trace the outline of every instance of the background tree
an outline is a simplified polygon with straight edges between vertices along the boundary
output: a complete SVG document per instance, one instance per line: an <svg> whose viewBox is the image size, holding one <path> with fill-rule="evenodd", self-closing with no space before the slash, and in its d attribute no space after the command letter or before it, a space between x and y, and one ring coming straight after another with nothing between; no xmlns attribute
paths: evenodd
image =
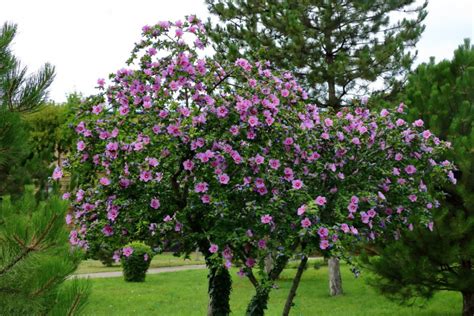
<svg viewBox="0 0 474 316"><path fill-rule="evenodd" d="M474 48L467 39L455 52L452 60L444 60L436 64L433 57L428 63L420 65L410 77L402 98L408 102L412 119L422 116L425 125L438 135L451 142L454 150L450 151L446 157L452 160L459 169L456 173L457 185L444 188L448 193L443 209L437 210L433 233L414 229L412 233L405 235L396 243L381 250L380 256L370 259L368 266L376 272L377 278L375 284L385 295L406 301L415 296L431 298L436 291L447 290L462 292L463 298L463 315L474 315L474 309L474 95Z"/></svg>
<svg viewBox="0 0 474 316"><path fill-rule="evenodd" d="M310 94L312 101L320 106L339 107L354 96L366 94L370 84L376 81L383 83L381 91L393 93L398 91L415 57L408 49L413 49L425 27L421 23L425 17L427 2L415 7L415 0L392 1L378 0L259 0L255 1L237 0L206 0L210 12L218 17L221 22L210 28L210 34L215 43L214 47L219 54L225 58L234 58L242 55L251 58L270 60L279 68L293 71L298 79Z"/></svg>
<svg viewBox="0 0 474 316"><path fill-rule="evenodd" d="M83 307L89 292L87 282L76 280L65 282L66 278L75 271L80 261L81 255L78 251L71 251L68 242L68 236L69 232L64 223L64 218L67 207L66 203L54 197L44 202L37 204L31 186L21 199L14 203L6 196L0 205L0 314L5 315L77 315Z"/></svg>
<svg viewBox="0 0 474 316"><path fill-rule="evenodd" d="M50 85L54 77L54 67L46 63L41 70L34 75L28 76L26 67L22 67L20 63L13 54L10 47L17 30L16 25L5 23L0 30L0 151L4 153L0 162L0 179L2 179L0 186L0 195L9 193L14 194L20 193L26 183L30 181L25 159L29 153L28 138L25 125L19 113L31 112L38 108L47 98L47 89Z"/></svg>
<svg viewBox="0 0 474 316"><path fill-rule="evenodd" d="M71 149L73 142L74 131L69 126L82 97L80 93L72 93L67 96L66 102L62 104L49 103L42 106L32 113L28 113L24 115L24 119L27 125L29 152L27 157L25 158L24 165L32 182L38 188L37 196L44 197L48 195L51 188L51 184L48 180L52 173L55 165L61 165L62 161ZM62 185L66 186L69 179L65 179Z"/></svg>

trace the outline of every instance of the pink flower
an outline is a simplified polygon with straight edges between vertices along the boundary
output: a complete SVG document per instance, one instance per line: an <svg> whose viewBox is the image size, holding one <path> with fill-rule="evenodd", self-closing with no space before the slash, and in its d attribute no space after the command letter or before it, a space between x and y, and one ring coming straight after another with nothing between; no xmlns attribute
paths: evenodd
<svg viewBox="0 0 474 316"><path fill-rule="evenodd" d="M409 200L412 202L416 202L417 200L417 196L413 194L412 194L408 196Z"/></svg>
<svg viewBox="0 0 474 316"><path fill-rule="evenodd" d="M306 218L301 221L301 225L303 228L307 228L311 226L312 223L311 222L309 219L310 218Z"/></svg>
<svg viewBox="0 0 474 316"><path fill-rule="evenodd" d="M405 172L410 175L414 174L417 170L415 166L411 165L407 165L409 166L405 167Z"/></svg>
<svg viewBox="0 0 474 316"><path fill-rule="evenodd" d="M107 214L107 218L112 221L115 221L116 217L117 219L118 213L118 208L116 205L115 207L111 207Z"/></svg>
<svg viewBox="0 0 474 316"><path fill-rule="evenodd" d="M248 120L249 125L253 127L256 127L254 126L258 125L259 121L257 117L255 116L250 116Z"/></svg>
<svg viewBox="0 0 474 316"><path fill-rule="evenodd" d="M94 107L93 105L92 112L93 113L96 115L100 114L102 111L102 106L100 105L95 105Z"/></svg>
<svg viewBox="0 0 474 316"><path fill-rule="evenodd" d="M318 230L318 235L323 239L327 238L329 234L329 230L328 229L324 227L320 227Z"/></svg>
<svg viewBox="0 0 474 316"><path fill-rule="evenodd" d="M256 262L256 260L250 257L248 259L247 257L246 263L245 263L247 267L252 268L255 266Z"/></svg>
<svg viewBox="0 0 474 316"><path fill-rule="evenodd" d="M424 124L423 120L419 119L417 120L412 124L417 127L422 127Z"/></svg>
<svg viewBox="0 0 474 316"><path fill-rule="evenodd" d="M327 240L321 240L320 243L320 249L324 250L328 248L329 248L330 244L329 246L329 241Z"/></svg>
<svg viewBox="0 0 474 316"><path fill-rule="evenodd" d="M315 203L320 206L324 206L327 202L327 199L323 196L318 196L317 198L316 196Z"/></svg>
<svg viewBox="0 0 474 316"><path fill-rule="evenodd" d="M350 203L348 206L348 209L350 213L353 213L357 211L358 207L358 205L354 203Z"/></svg>
<svg viewBox="0 0 474 316"><path fill-rule="evenodd" d="M125 257L130 257L128 256L132 255L133 251L133 248L129 247L124 247L122 250L122 252Z"/></svg>
<svg viewBox="0 0 474 316"><path fill-rule="evenodd" d="M72 195L68 192L67 192L63 194L62 197L63 200L68 200L71 196Z"/></svg>
<svg viewBox="0 0 474 316"><path fill-rule="evenodd" d="M280 161L277 159L270 159L269 164L271 168L277 170L280 166Z"/></svg>
<svg viewBox="0 0 474 316"><path fill-rule="evenodd" d="M226 107L222 106L221 106L216 109L217 111L217 117L222 118L226 117L228 113L228 111Z"/></svg>
<svg viewBox="0 0 474 316"><path fill-rule="evenodd" d="M141 170L140 176L140 180L144 182L150 182L148 181L152 180L152 173L150 171L146 170L142 171Z"/></svg>
<svg viewBox="0 0 474 316"><path fill-rule="evenodd" d="M113 235L113 228L111 226L107 225L102 229L102 233L106 236L108 237L112 235Z"/></svg>
<svg viewBox="0 0 474 316"><path fill-rule="evenodd" d="M294 142L295 141L291 138L286 138L283 142L284 145L292 145Z"/></svg>
<svg viewBox="0 0 474 316"><path fill-rule="evenodd" d="M306 211L306 205L304 205L300 206L297 210L297 215L299 216L303 215Z"/></svg>
<svg viewBox="0 0 474 316"><path fill-rule="evenodd" d="M382 111L380 113L381 116L384 117L388 116L389 114L388 110L386 109L382 109Z"/></svg>
<svg viewBox="0 0 474 316"><path fill-rule="evenodd" d="M158 209L160 207L160 203L159 199L153 198L150 203L150 207L154 209Z"/></svg>
<svg viewBox="0 0 474 316"><path fill-rule="evenodd" d="M261 216L261 223L265 224L269 224L272 220L273 219L272 216L271 216L268 214Z"/></svg>
<svg viewBox="0 0 474 316"><path fill-rule="evenodd" d="M426 130L422 132L422 134L423 138L427 139L431 137L429 136L432 136L432 133L428 130Z"/></svg>
<svg viewBox="0 0 474 316"><path fill-rule="evenodd" d="M262 239L261 238L258 242L258 247L261 249L266 249L267 245L266 244L266 240Z"/></svg>
<svg viewBox="0 0 474 316"><path fill-rule="evenodd" d="M258 166L259 165L264 163L264 157L258 154L255 157L255 162Z"/></svg>
<svg viewBox="0 0 474 316"><path fill-rule="evenodd" d="M281 91L281 95L284 97L288 97L289 95L289 91L286 89L282 89Z"/></svg>
<svg viewBox="0 0 474 316"><path fill-rule="evenodd" d="M205 204L209 204L210 202L210 196L206 194L202 196L201 197L201 201Z"/></svg>
<svg viewBox="0 0 474 316"><path fill-rule="evenodd" d="M77 150L79 151L83 151L86 147L85 142L81 140L82 141L77 142Z"/></svg>
<svg viewBox="0 0 474 316"><path fill-rule="evenodd" d="M345 223L341 224L341 228L340 226L341 230L345 233L348 233L350 231L349 226Z"/></svg>
<svg viewBox="0 0 474 316"><path fill-rule="evenodd" d="M144 256L144 261L148 261L149 259L149 257L147 253L145 253Z"/></svg>
<svg viewBox="0 0 474 316"><path fill-rule="evenodd" d="M292 183L292 188L298 190L302 188L303 184L303 182L301 180L297 179L295 180L293 180Z"/></svg>
<svg viewBox="0 0 474 316"><path fill-rule="evenodd" d="M62 178L63 177L63 173L60 167L56 167L53 172L52 179L54 180L58 180Z"/></svg>
<svg viewBox="0 0 474 316"><path fill-rule="evenodd" d="M129 107L127 106L121 106L119 109L120 116L121 115L127 115L129 112Z"/></svg>
<svg viewBox="0 0 474 316"><path fill-rule="evenodd" d="M183 165L184 169L189 171L193 170L194 166L194 164L191 160L187 160L183 162Z"/></svg>
<svg viewBox="0 0 474 316"><path fill-rule="evenodd" d="M219 248L216 244L211 244L211 246L209 248L209 252L212 253L217 253Z"/></svg>
<svg viewBox="0 0 474 316"><path fill-rule="evenodd" d="M327 127L329 127L333 126L333 120L329 119L331 118L327 118L323 120L325 121L324 122Z"/></svg>
<svg viewBox="0 0 474 316"><path fill-rule="evenodd" d="M101 184L105 186L106 186L110 185L111 181L106 177L103 177L99 180L100 184Z"/></svg>
<svg viewBox="0 0 474 316"><path fill-rule="evenodd" d="M70 225L72 223L73 217L72 215L68 213L65 218L65 221L67 225Z"/></svg>
<svg viewBox="0 0 474 316"><path fill-rule="evenodd" d="M200 182L195 185L195 187L194 191L197 193L202 193L207 192L208 188L208 184L205 182Z"/></svg>
<svg viewBox="0 0 474 316"><path fill-rule="evenodd" d="M219 180L220 183L223 184L228 184L230 179L230 177L226 174L222 174L218 176Z"/></svg>
<svg viewBox="0 0 474 316"><path fill-rule="evenodd" d="M359 199L358 197L354 195L355 196L352 196L350 200L352 202L350 203L357 204L358 204L359 200Z"/></svg>

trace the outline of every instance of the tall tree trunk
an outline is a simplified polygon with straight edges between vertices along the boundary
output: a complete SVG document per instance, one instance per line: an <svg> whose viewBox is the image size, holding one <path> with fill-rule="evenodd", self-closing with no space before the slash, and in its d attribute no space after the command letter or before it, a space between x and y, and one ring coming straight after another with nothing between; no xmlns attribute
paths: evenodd
<svg viewBox="0 0 474 316"><path fill-rule="evenodd" d="M465 316L473 316L474 314L474 292L462 292L463 298L463 310L462 315Z"/></svg>
<svg viewBox="0 0 474 316"><path fill-rule="evenodd" d="M342 281L340 270L339 258L331 257L328 261L329 284L329 291L331 296L336 296L341 295L343 294Z"/></svg>
<svg viewBox="0 0 474 316"><path fill-rule="evenodd" d="M209 271L208 278L208 289L209 299L207 316L226 316L230 314L230 303L229 305L230 297L232 280L228 270L222 266L208 266Z"/></svg>
<svg viewBox="0 0 474 316"><path fill-rule="evenodd" d="M300 281L308 260L307 256L303 255L303 256L297 270L297 272L294 279L293 280L292 286L288 295L287 298L282 315L284 316L288 316L291 308L293 305L293 300L296 295L296 292L299 285Z"/></svg>
<svg viewBox="0 0 474 316"><path fill-rule="evenodd" d="M226 316L230 314L230 295L232 287L232 280L229 271L221 265L217 264L211 258L212 254L208 250L210 245L208 240L202 239L198 245L200 251L204 256L208 270L208 292L209 298L207 316Z"/></svg>

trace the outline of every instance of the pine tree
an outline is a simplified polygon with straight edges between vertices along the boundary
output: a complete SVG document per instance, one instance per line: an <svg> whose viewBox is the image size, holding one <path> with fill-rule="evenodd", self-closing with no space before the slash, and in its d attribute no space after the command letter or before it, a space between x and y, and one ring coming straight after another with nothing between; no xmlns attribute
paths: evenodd
<svg viewBox="0 0 474 316"><path fill-rule="evenodd" d="M38 204L34 198L33 189L26 189L23 198L13 203L9 197L5 197L0 205L0 315L77 315L84 305L89 292L88 283L78 279L66 281L67 277L75 271L82 255L77 251L71 251L68 241L68 231L64 223L64 217L67 205L57 197Z"/></svg>
<svg viewBox="0 0 474 316"><path fill-rule="evenodd" d="M436 291L443 290L462 292L463 300L463 315L474 315L474 89L474 48L467 39L455 52L452 61L445 60L435 64L433 57L429 63L420 65L409 79L403 98L408 103L413 120L420 118L424 120L426 128L450 141L454 149L447 158L454 161L459 169L456 175L457 184L443 189L449 193L442 207L436 211L436 217L433 233L426 229L418 229L403 237L394 245L382 245L379 257L367 258L368 266L378 275L373 284L388 296L405 301L417 296L431 298Z"/></svg>
<svg viewBox="0 0 474 316"><path fill-rule="evenodd" d="M216 26L208 25L218 53L226 59L232 59L240 56L262 60L270 60L276 67L293 71L307 88L313 101L320 106L339 107L352 97L366 94L369 89L368 85L378 80L383 86L380 92L394 94L398 91L415 57L408 50L414 47L425 27L421 23L426 15L427 1L417 7L414 0L389 1L381 0L206 0L210 11L221 20Z"/></svg>
<svg viewBox="0 0 474 316"><path fill-rule="evenodd" d="M35 111L46 100L48 88L54 78L54 67L46 63L36 74L27 75L27 68L22 66L18 60L13 54L10 47L17 30L16 25L5 23L0 29L0 157L0 195L9 194L19 195L25 184L32 181L25 160L30 153L27 130L20 114Z"/></svg>
<svg viewBox="0 0 474 316"><path fill-rule="evenodd" d="M53 81L55 74L54 67L47 63L35 74L31 75L27 75L27 67L21 65L20 61L13 55L10 46L16 34L17 25L5 23L0 30L0 107L7 107L10 111L24 112L33 110L43 103L47 97L47 90Z"/></svg>

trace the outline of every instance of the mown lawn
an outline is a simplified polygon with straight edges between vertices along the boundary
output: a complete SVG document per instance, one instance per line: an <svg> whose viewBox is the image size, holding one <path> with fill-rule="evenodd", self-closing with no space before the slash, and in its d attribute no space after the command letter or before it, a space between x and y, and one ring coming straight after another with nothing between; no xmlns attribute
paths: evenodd
<svg viewBox="0 0 474 316"><path fill-rule="evenodd" d="M176 257L171 253L162 253L164 254L159 254L153 257L152 262L151 260L150 268L169 267L175 266L192 265L205 264L204 258L201 254L197 253L191 254L189 259L185 259L182 257ZM81 262L81 263L75 273L77 274L90 273L121 271L122 269L120 264L114 264L113 266L109 267L104 266L100 261L96 260L85 260Z"/></svg>
<svg viewBox="0 0 474 316"><path fill-rule="evenodd" d="M99 279L92 280L93 291L85 311L87 315L205 315L207 304L206 281L206 270L195 270L160 274L147 276L146 282L141 284L125 283L121 278ZM424 315L428 316L459 315L461 307L461 296L456 293L448 292L440 293L422 309L418 307L402 307L377 294L364 280L365 276L355 279L345 265L342 269L345 293L342 297L332 298L328 297L327 267L317 270L310 268L304 273L291 315L328 315L332 316L345 315L353 316L372 315ZM253 288L247 279L238 277L235 270L231 270L234 278L231 306L234 315L244 315L246 305L253 292ZM285 298L291 283L290 277L294 275L296 269L286 269L278 283L279 289L273 290L267 315L280 315L283 307Z"/></svg>

